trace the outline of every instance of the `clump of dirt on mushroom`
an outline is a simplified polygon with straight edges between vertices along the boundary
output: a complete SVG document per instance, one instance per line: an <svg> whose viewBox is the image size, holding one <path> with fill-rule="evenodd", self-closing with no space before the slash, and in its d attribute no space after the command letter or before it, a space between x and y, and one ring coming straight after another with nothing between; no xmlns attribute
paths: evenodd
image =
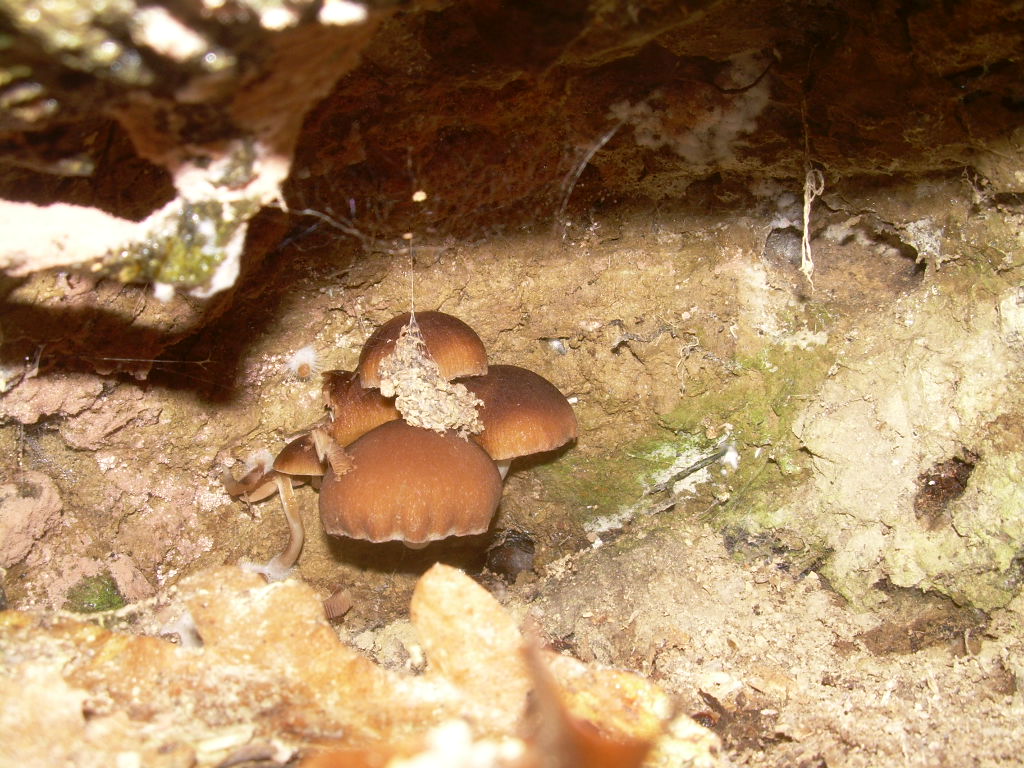
<svg viewBox="0 0 1024 768"><path fill-rule="evenodd" d="M483 427L477 411L482 401L466 389L464 385L447 381L441 374L438 366L427 350L425 341L413 314L401 331L393 350L380 364L380 391L385 398L395 396L395 404L405 421L410 425L441 432L449 429L456 430L462 437L482 431Z"/></svg>

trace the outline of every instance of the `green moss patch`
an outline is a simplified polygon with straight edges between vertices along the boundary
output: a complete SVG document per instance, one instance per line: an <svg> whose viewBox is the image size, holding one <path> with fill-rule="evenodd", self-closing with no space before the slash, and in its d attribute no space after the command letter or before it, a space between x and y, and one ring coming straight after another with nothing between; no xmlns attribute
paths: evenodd
<svg viewBox="0 0 1024 768"><path fill-rule="evenodd" d="M662 434L620 446L614 454L596 457L577 452L568 454L558 461L537 469L548 496L571 511L578 523L587 528L615 527L612 523L619 518L623 521L632 516L635 507L642 504L647 493L682 457L693 457L694 461L714 450L715 441L684 434Z"/></svg>
<svg viewBox="0 0 1024 768"><path fill-rule="evenodd" d="M126 601L120 592L115 581L108 571L94 576L85 578L68 592L65 608L78 613L92 613L117 609L126 605Z"/></svg>
<svg viewBox="0 0 1024 768"><path fill-rule="evenodd" d="M588 531L619 527L634 516L674 507L674 514L691 519L697 515L738 539L766 542L765 548L779 553L778 537L763 533L790 523L780 511L780 487L796 486L803 477L806 456L792 430L793 420L827 375L834 358L824 345L803 349L778 344L737 363L728 379L687 382L689 390L698 392L662 419L663 428L643 439L620 445L614 453L598 456L572 451L558 461L537 469L548 496L572 512L578 524ZM720 471L724 465L716 463L682 480L690 482L690 491L658 486L673 485L673 478L723 446L731 446L740 454L736 470ZM819 559L823 551L819 542L787 534L785 550L797 553L802 565Z"/></svg>

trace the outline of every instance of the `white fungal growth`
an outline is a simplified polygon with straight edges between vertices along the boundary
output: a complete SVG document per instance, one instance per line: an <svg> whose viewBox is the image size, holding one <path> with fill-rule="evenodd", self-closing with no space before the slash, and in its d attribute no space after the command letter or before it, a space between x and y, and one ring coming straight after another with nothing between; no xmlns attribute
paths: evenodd
<svg viewBox="0 0 1024 768"><path fill-rule="evenodd" d="M367 17L367 10L363 5L347 0L325 0L319 13L318 18L321 24L344 26L364 22Z"/></svg>
<svg viewBox="0 0 1024 768"><path fill-rule="evenodd" d="M625 101L610 105L610 117L633 128L635 141L639 146L655 150L666 147L694 166L707 166L734 159L734 148L741 136L756 130L758 116L770 102L770 80L762 75L767 63L759 53L744 53L731 58L730 65L721 76L717 98L709 97L705 109L694 109L696 101L685 101L685 109L660 91L654 91L647 100L636 103Z"/></svg>
<svg viewBox="0 0 1024 768"><path fill-rule="evenodd" d="M411 425L441 432L451 429L456 430L463 436L480 432L483 428L476 409L484 404L461 384L448 382L440 373L437 363L430 357L414 314L409 322L401 331L392 353L380 362L380 392L385 397L395 396L395 405L405 421Z"/></svg>
<svg viewBox="0 0 1024 768"><path fill-rule="evenodd" d="M171 301L175 295L175 286L168 283L155 282L153 285L153 292L156 299L164 303Z"/></svg>
<svg viewBox="0 0 1024 768"><path fill-rule="evenodd" d="M313 346L308 345L301 348L291 355L287 362L287 368L295 377L301 380L307 380L319 372L320 368L317 353Z"/></svg>
<svg viewBox="0 0 1024 768"><path fill-rule="evenodd" d="M275 457L268 449L262 449L250 455L245 461L244 466L246 474L254 469L258 469L264 474L270 471L273 465Z"/></svg>

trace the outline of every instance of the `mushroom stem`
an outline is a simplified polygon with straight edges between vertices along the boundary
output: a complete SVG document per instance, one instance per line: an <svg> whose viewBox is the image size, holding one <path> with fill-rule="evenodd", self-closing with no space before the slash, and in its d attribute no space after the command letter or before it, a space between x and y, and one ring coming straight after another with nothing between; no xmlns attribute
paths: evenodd
<svg viewBox="0 0 1024 768"><path fill-rule="evenodd" d="M500 460L496 460L495 463L503 481L505 479L510 469L511 459L504 459Z"/></svg>
<svg viewBox="0 0 1024 768"><path fill-rule="evenodd" d="M278 473L275 478L284 513L289 527L289 541L285 550L267 563L268 579L273 580L280 580L271 576L272 573L279 573L284 574L294 566L298 559L304 542L304 529L303 522L298 510L290 478Z"/></svg>

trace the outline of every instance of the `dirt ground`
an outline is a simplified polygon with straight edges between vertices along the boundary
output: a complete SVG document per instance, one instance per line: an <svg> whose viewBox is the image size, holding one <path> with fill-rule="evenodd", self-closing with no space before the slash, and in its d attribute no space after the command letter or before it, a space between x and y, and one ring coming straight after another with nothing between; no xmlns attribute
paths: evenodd
<svg viewBox="0 0 1024 768"><path fill-rule="evenodd" d="M1018 208L984 198L962 177L920 185L835 189L816 213L813 285L801 274L796 191L767 186L727 216L699 215L666 207L601 209L564 236L547 228L468 241L360 244L321 221L298 219L291 236L241 279L223 316L154 360L80 359L76 370L47 364L47 349L7 374L0 439L9 458L4 477L3 586L7 607L50 615L63 608L93 610L164 599L184 576L244 560L266 561L283 547L287 531L276 499L249 505L229 499L220 479L262 451L275 451L323 415L318 375L301 379L287 367L291 354L314 347L320 370L353 368L368 333L409 306L453 313L477 329L493 362L527 366L548 378L573 402L581 430L575 446L514 464L491 532L420 549L329 539L319 527L314 488L296 489L309 536L295 575L322 597L347 588L354 606L334 627L340 638L388 670L422 670L407 609L417 580L435 561L456 565L482 583L517 620L535 626L546 646L584 662L634 671L667 691L676 709L719 737L722 751L703 753L712 763L756 766L1017 765L1022 750L1024 598L1020 597L1022 529L1019 482L1022 448L1020 356L1024 341ZM54 306L68 301L67 276L41 273L9 294L10 305ZM117 286L104 300L141 318L153 300L140 288ZM26 675L9 635L5 675ZM181 297L159 311L188 317L190 301ZM195 758L215 765L225 754L214 750Z"/></svg>

